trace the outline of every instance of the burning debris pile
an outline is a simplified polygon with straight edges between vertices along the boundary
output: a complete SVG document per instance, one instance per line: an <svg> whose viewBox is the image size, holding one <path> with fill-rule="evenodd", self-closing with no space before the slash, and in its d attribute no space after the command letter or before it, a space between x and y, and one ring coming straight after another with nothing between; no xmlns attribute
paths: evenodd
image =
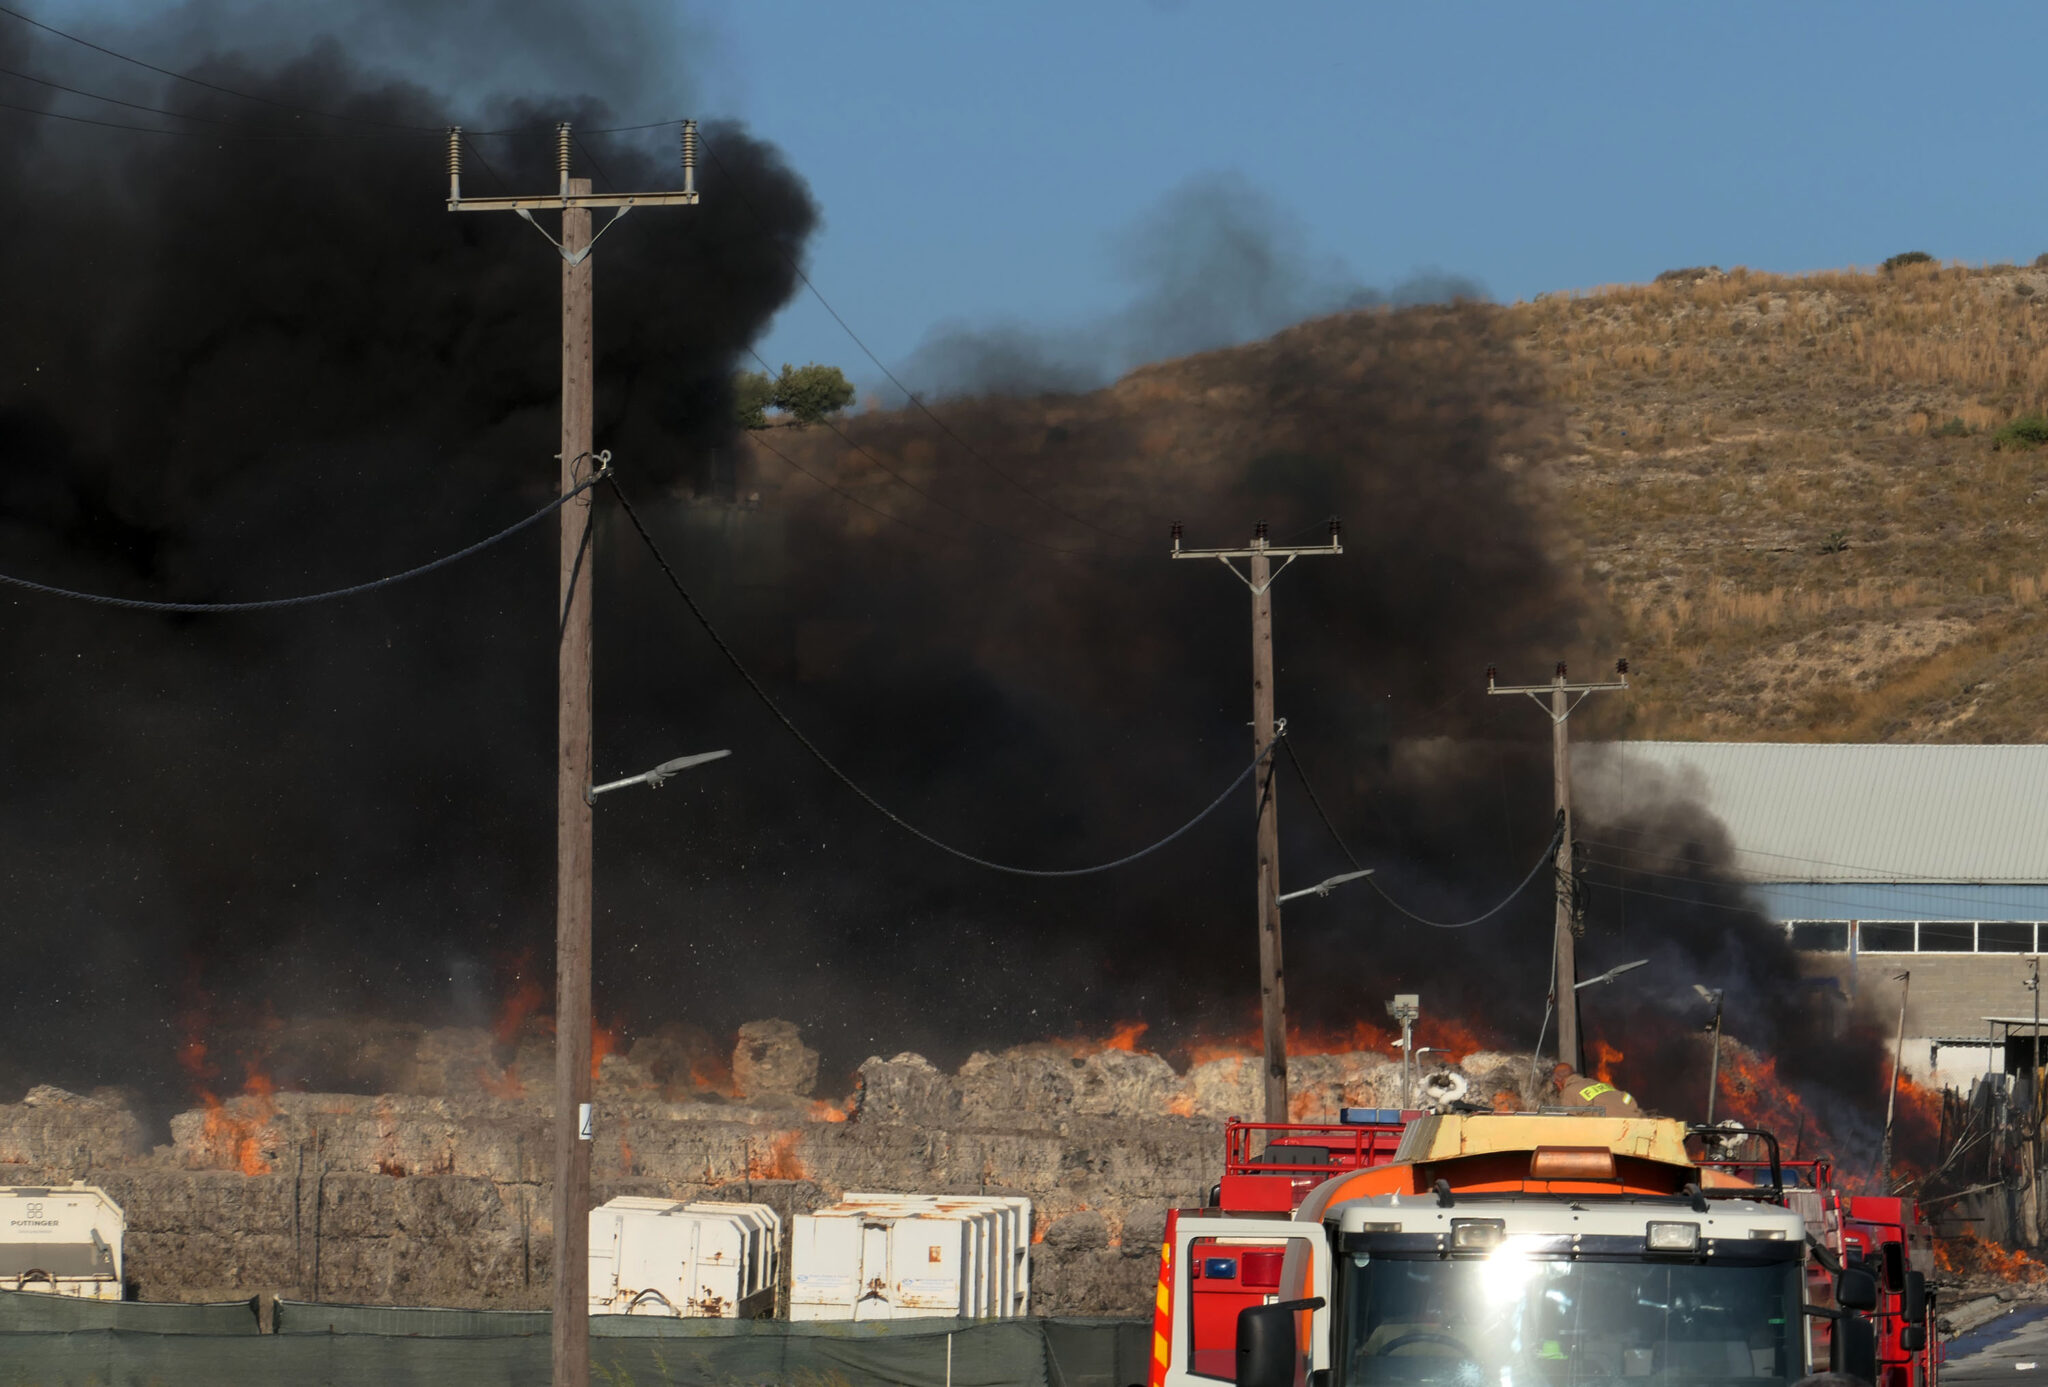
<svg viewBox="0 0 2048 1387"><path fill-rule="evenodd" d="M345 1063L382 1066L388 1092L303 1092L292 1085L343 1032L327 1025L267 1025L240 1093L209 1071L159 1145L120 1093L81 1096L43 1085L0 1111L0 1182L19 1184L91 1178L128 1210L132 1289L149 1298L245 1296L254 1285L325 1299L512 1306L545 1304L548 1282L552 1046L546 1019L530 1008L515 1028L433 1029L364 1024ZM974 1054L950 1072L912 1052L865 1062L845 1095L818 1094L819 1057L787 1021L747 1024L725 1055L700 1033L671 1026L600 1055L594 1178L598 1200L628 1193L758 1199L798 1213L859 1188L1026 1194L1034 1201L1034 1303L1043 1312L1134 1312L1145 1304L1166 1208L1198 1203L1220 1172L1222 1118L1259 1115L1258 1059L1248 1046L1197 1046L1181 1067L1140 1047L1143 1027L1127 1026L1101 1040L1047 1042ZM1297 1037L1295 1117L1325 1117L1341 1106L1396 1106L1402 1066L1383 1050L1317 1050L1315 1038ZM1436 1072L1440 1085L1486 1098L1517 1089L1528 1060L1476 1049Z"/></svg>

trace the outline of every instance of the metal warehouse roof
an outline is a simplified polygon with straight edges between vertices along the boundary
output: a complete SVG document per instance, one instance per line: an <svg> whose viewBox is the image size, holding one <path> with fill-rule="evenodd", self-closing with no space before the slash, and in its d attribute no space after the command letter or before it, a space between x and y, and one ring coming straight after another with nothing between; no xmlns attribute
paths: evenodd
<svg viewBox="0 0 2048 1387"><path fill-rule="evenodd" d="M1583 744L1574 748L1574 790L1589 816L1655 833L1659 809L1686 799L1703 806L1722 822L1735 849L1737 871L1752 881L2048 882L2048 746L1641 742Z"/></svg>

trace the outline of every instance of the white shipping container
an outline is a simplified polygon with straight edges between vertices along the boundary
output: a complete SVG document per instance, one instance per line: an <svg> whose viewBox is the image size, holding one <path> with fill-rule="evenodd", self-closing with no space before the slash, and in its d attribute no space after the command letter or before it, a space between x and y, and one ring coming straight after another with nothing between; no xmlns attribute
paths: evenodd
<svg viewBox="0 0 2048 1387"><path fill-rule="evenodd" d="M998 1298L985 1313L995 1317L1023 1316L1028 1312L1030 1277L1029 1253L1032 1230L1032 1207L1030 1199L1020 1196L913 1195L848 1192L841 1203L871 1206L917 1204L942 1210L991 1207L998 1215L999 1229L991 1254L997 1266L990 1280Z"/></svg>
<svg viewBox="0 0 2048 1387"><path fill-rule="evenodd" d="M706 1201L688 1202L623 1195L590 1212L589 1301L591 1314L629 1314L700 1318L766 1318L773 1310L781 1231L781 1218L767 1205Z"/></svg>
<svg viewBox="0 0 2048 1387"><path fill-rule="evenodd" d="M102 1300L122 1300L124 1213L100 1188L80 1184L58 1187L0 1187L0 1288Z"/></svg>
<svg viewBox="0 0 2048 1387"><path fill-rule="evenodd" d="M839 1204L794 1219L792 1242L791 1319L858 1320L934 1317L995 1318L1020 1316L1028 1311L1029 1200L1011 1197L849 1193Z"/></svg>

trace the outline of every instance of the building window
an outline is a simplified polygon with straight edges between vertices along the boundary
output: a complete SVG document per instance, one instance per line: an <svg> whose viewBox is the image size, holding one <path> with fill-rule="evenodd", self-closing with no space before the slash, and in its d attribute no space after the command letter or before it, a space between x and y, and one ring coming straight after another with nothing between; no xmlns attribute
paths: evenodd
<svg viewBox="0 0 2048 1387"><path fill-rule="evenodd" d="M2035 924L2028 922L1984 922L1978 926L1978 949L1982 952L2030 953L2035 951Z"/></svg>
<svg viewBox="0 0 2048 1387"><path fill-rule="evenodd" d="M1792 946L1795 950L1818 952L1846 952L1849 926L1843 921L1793 921L1788 923Z"/></svg>
<svg viewBox="0 0 2048 1387"><path fill-rule="evenodd" d="M1908 922L1864 922L1858 926L1858 941L1860 949L1867 952L1913 952L1915 947L1915 924Z"/></svg>
<svg viewBox="0 0 2048 1387"><path fill-rule="evenodd" d="M1975 924L1971 922L1919 922L1918 951L1923 952L1957 952L1966 953L1975 951Z"/></svg>

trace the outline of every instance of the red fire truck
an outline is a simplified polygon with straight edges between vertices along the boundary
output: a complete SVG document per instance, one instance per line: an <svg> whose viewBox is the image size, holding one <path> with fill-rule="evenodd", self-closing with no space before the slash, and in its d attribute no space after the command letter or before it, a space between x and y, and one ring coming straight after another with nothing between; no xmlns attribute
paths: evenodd
<svg viewBox="0 0 2048 1387"><path fill-rule="evenodd" d="M1172 1214L1162 1250L1154 1325L1151 1387L1276 1387L1456 1386L1471 1381L1574 1381L1589 1376L1662 1382L1724 1376L1787 1387L1819 1361L1879 1381L1872 1315L1879 1303L1875 1276L1813 1243L1776 1170L1761 1189L1733 1169L1707 1170L1685 1146L1697 1133L1672 1120L1555 1114L1424 1114L1373 1110L1348 1113L1345 1124L1230 1124L1225 1175L1207 1208ZM1816 1317L1836 1323L1826 1358L1814 1354L1801 1324ZM1817 1297L1812 1260L1834 1263Z"/></svg>
<svg viewBox="0 0 2048 1387"><path fill-rule="evenodd" d="M1926 1281L1934 1268L1933 1235L1916 1201L1905 1197L1850 1194L1836 1183L1830 1159L1783 1162L1784 1202L1802 1214L1810 1237L1831 1261L1870 1272L1878 1287L1878 1306L1868 1315L1875 1331L1878 1360L1877 1387L1936 1387L1943 1346L1928 1330L1934 1314L1934 1295ZM1746 1185L1761 1186L1770 1183L1769 1164L1750 1160L1705 1158L1701 1167ZM1821 1319L1815 1322L1823 1347L1832 1323Z"/></svg>
<svg viewBox="0 0 2048 1387"><path fill-rule="evenodd" d="M1408 1121L1423 1115L1419 1110L1351 1108L1343 1110L1340 1123L1255 1123L1233 1119L1225 1125L1225 1171L1203 1208L1169 1211L1155 1310L1155 1338L1150 1387L1163 1385L1168 1358L1162 1351L1171 1317L1174 1285L1184 1285L1191 1299L1192 1333L1190 1360L1197 1375L1229 1379L1235 1376L1237 1317L1244 1308L1268 1303L1279 1287L1287 1242L1238 1231L1194 1238L1187 1246L1187 1278L1174 1277L1172 1257L1182 1219L1268 1217L1283 1226L1315 1188L1335 1175L1391 1162Z"/></svg>

